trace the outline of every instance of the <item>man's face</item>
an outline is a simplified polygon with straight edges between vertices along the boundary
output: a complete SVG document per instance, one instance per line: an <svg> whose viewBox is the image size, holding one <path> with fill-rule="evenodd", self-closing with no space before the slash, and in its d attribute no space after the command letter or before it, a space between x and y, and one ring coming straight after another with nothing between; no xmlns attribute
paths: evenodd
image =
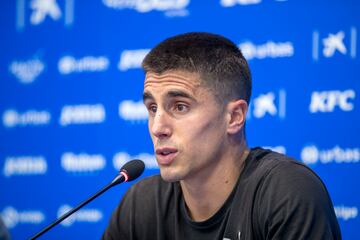
<svg viewBox="0 0 360 240"><path fill-rule="evenodd" d="M176 70L177 71L169 71L159 75L151 72L146 74L144 86L144 102L149 112L149 119L148 124L150 133L154 146L157 161L159 165L162 178L167 181L176 181L197 178L204 178L208 177L219 162L220 158L223 157L224 146L226 146L226 111L216 100L210 90L201 85L199 74L189 72Z"/></svg>

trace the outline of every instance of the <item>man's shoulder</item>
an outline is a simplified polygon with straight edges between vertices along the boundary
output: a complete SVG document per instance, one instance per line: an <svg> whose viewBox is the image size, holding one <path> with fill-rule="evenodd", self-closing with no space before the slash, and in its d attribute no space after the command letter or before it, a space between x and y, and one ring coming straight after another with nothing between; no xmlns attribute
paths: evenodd
<svg viewBox="0 0 360 240"><path fill-rule="evenodd" d="M260 235L264 236L270 233L275 234L281 238L288 239L294 239L294 236L308 235L310 239L341 239L339 229L331 200L325 185L317 174L304 164L286 155L263 149L254 149L254 154L253 161L250 165L253 169L250 181L254 190L254 194L253 209L254 223L257 227L256 232ZM270 231L266 232L263 228L264 225L269 226ZM313 222L316 222L317 227L313 227ZM291 228L289 224L293 225L293 230L289 231ZM280 226L287 226L285 228Z"/></svg>
<svg viewBox="0 0 360 240"><path fill-rule="evenodd" d="M250 176L257 178L257 183L263 186L262 189L268 191L272 189L281 190L280 186L284 187L285 191L289 191L294 188L306 189L314 191L322 191L327 193L326 187L318 175L311 169L307 166L293 158L270 150L265 150L260 148L254 149L252 163L249 164L253 168L251 172Z"/></svg>
<svg viewBox="0 0 360 240"><path fill-rule="evenodd" d="M267 185L268 183L273 182L278 184L283 183L287 185L287 186L303 184L316 184L319 188L324 188L324 184L317 174L311 169L307 166L293 158L286 155L269 150L264 149L260 148L255 148L251 150L251 156L248 160L246 172L243 176L255 184L263 184Z"/></svg>
<svg viewBox="0 0 360 240"><path fill-rule="evenodd" d="M261 148L255 148L251 150L251 158L248 163L249 167L251 168L259 174L266 175L274 171L280 171L293 169L294 171L298 171L308 173L312 175L315 174L311 169L302 163L295 159L287 155L270 150Z"/></svg>

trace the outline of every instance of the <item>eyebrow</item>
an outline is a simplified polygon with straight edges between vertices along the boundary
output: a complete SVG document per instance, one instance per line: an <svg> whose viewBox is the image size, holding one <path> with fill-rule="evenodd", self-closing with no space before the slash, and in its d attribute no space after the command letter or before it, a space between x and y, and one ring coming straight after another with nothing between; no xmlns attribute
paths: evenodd
<svg viewBox="0 0 360 240"><path fill-rule="evenodd" d="M144 92L143 95L143 102L147 101L148 100L153 100L154 98L152 94L147 92Z"/></svg>
<svg viewBox="0 0 360 240"><path fill-rule="evenodd" d="M171 90L173 91L169 91L166 95L167 97L172 98L180 97L187 98L194 100L194 98L189 94L183 91ZM147 101L148 100L154 100L154 98L152 94L148 92L144 92L143 95L143 102Z"/></svg>
<svg viewBox="0 0 360 240"><path fill-rule="evenodd" d="M179 91L173 90L174 91L169 91L167 94L168 97L173 97L171 98L180 97L192 99L194 98L189 94L183 91Z"/></svg>

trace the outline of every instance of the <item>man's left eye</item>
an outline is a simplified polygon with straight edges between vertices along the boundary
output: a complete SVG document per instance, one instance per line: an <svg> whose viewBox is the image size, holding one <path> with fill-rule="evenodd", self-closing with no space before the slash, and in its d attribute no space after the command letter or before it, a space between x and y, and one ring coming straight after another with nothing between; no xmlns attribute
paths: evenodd
<svg viewBox="0 0 360 240"><path fill-rule="evenodd" d="M184 112L184 111L188 110L188 106L187 106L183 104L177 104L176 106L176 110L180 112Z"/></svg>

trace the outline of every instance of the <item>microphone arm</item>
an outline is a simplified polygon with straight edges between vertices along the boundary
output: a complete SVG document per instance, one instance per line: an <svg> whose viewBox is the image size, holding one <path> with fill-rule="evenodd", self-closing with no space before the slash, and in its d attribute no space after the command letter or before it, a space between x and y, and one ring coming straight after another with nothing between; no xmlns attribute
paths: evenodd
<svg viewBox="0 0 360 240"><path fill-rule="evenodd" d="M71 215L87 204L106 191L110 188L125 181L130 181L140 176L144 170L144 163L140 160L132 160L123 166L118 176L114 178L114 180L96 193L81 203L80 204L63 215L55 221L49 225L32 237L31 236L30 240L34 240L36 239L64 220Z"/></svg>
<svg viewBox="0 0 360 240"><path fill-rule="evenodd" d="M77 211L91 201L113 186L113 184L111 183L107 185L102 189L81 203L76 207L64 214L59 218L55 221L49 225L41 231L32 237L31 240L35 240L36 239L45 233L58 224Z"/></svg>

